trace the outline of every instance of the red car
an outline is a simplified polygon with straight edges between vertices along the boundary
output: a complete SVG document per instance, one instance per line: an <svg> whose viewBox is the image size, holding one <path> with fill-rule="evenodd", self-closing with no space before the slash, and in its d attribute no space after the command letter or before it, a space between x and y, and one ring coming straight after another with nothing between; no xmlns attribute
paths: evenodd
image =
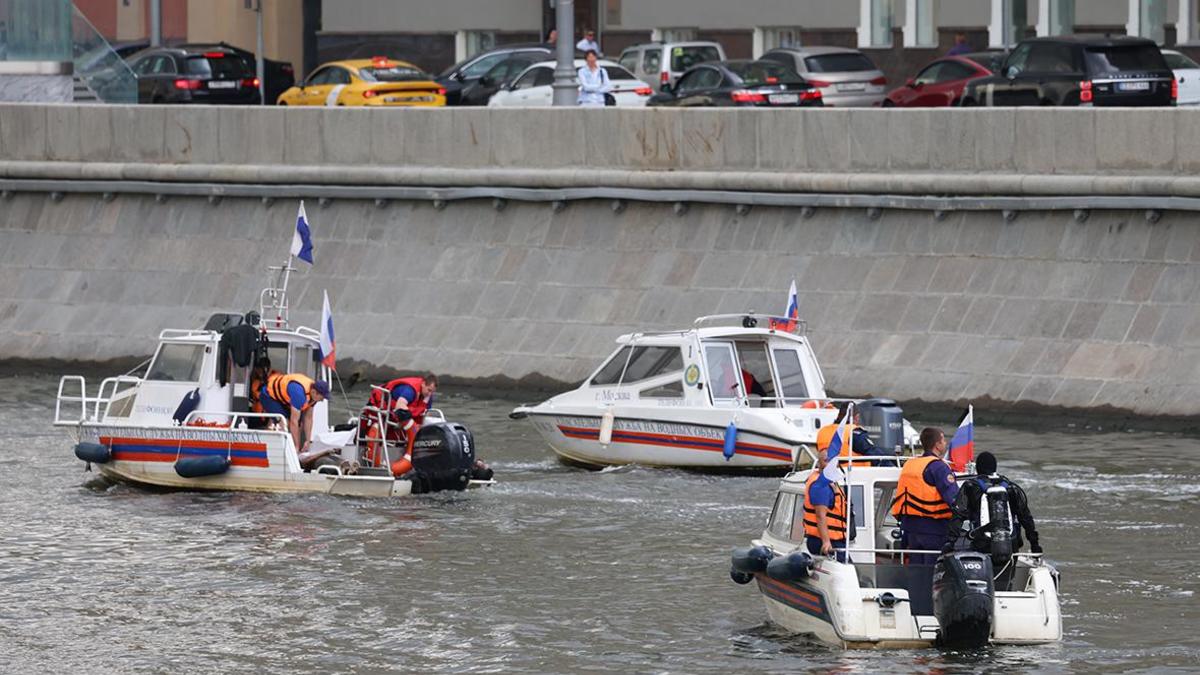
<svg viewBox="0 0 1200 675"><path fill-rule="evenodd" d="M886 107L940 107L957 105L967 83L972 80L993 75L1003 62L1004 53L990 52L971 53L955 56L947 56L936 59L920 71L917 76L908 80L905 85L888 93L882 105Z"/></svg>

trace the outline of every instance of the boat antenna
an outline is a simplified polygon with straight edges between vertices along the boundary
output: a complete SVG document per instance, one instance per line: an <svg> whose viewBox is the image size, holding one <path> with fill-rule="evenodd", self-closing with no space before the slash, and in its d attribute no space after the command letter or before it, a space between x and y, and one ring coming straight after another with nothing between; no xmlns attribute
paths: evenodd
<svg viewBox="0 0 1200 675"><path fill-rule="evenodd" d="M296 271L292 264L292 257L290 253L284 264L280 266L269 266L270 286L262 291L260 295L260 313L264 327L269 326L273 328L288 328L288 305L287 292L291 272Z"/></svg>

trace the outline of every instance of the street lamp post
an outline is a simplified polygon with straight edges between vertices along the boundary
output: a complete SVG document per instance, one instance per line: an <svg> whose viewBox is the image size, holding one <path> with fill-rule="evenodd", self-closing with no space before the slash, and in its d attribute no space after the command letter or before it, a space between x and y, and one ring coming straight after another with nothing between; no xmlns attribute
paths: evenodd
<svg viewBox="0 0 1200 675"><path fill-rule="evenodd" d="M257 21L256 30L256 75L259 83L260 101L260 105L267 105L265 94L265 73L264 52L265 48L263 15L262 0L257 0L256 5L256 17Z"/></svg>
<svg viewBox="0 0 1200 675"><path fill-rule="evenodd" d="M576 104L578 92L575 79L574 56L574 0L557 0L555 7L556 11L557 47L557 61L553 85L553 106L572 106Z"/></svg>
<svg viewBox="0 0 1200 675"><path fill-rule="evenodd" d="M162 23L161 14L161 0L151 0L150 9L150 41L151 45L156 47L161 45L161 27Z"/></svg>

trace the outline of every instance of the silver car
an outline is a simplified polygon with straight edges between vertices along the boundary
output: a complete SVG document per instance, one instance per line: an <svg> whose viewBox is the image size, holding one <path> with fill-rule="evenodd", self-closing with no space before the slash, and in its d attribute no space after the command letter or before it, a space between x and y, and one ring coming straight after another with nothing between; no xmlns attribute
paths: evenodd
<svg viewBox="0 0 1200 675"><path fill-rule="evenodd" d="M682 74L694 66L704 62L726 60L725 52L719 43L707 41L688 41L684 42L657 42L634 45L625 49L620 56L619 63L641 80L657 90L662 90L664 86L673 86Z"/></svg>
<svg viewBox="0 0 1200 675"><path fill-rule="evenodd" d="M842 107L861 107L881 105L887 94L887 81L885 76L866 55L859 50L839 47L775 48L763 54L762 59L779 62L792 68L806 80L821 90L825 106Z"/></svg>

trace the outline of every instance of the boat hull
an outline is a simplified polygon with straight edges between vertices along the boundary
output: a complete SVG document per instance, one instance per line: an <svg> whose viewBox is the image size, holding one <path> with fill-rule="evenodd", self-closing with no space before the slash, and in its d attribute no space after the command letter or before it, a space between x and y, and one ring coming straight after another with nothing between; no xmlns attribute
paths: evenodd
<svg viewBox="0 0 1200 675"><path fill-rule="evenodd" d="M572 463L598 467L632 464L717 470L752 470L787 471L792 467L795 449L779 439L747 429L738 429L734 455L727 460L723 453L725 434L723 427L674 421L618 418L614 422L611 443L600 444L601 417L534 413L530 415L534 426L557 455Z"/></svg>
<svg viewBox="0 0 1200 675"><path fill-rule="evenodd" d="M810 636L828 645L848 649L924 648L936 646L938 621L932 616L910 614L907 590L897 588L860 588L851 567L821 561L813 578L794 582L779 581L761 573L755 574L755 582L763 598L770 621L791 633ZM1016 645L1050 644L1062 640L1061 616L1056 589L1049 568L1042 567L1031 571L1028 586L1022 592L996 592L994 600L994 623L990 643ZM890 608L881 607L874 599L882 592L890 592L899 600Z"/></svg>
<svg viewBox="0 0 1200 675"><path fill-rule="evenodd" d="M103 425L85 425L80 428L80 440L99 444L111 448L112 460L97 466L102 475L112 480L138 485L172 489L293 493L309 492L362 497L397 497L411 494L412 482L385 476L364 476L302 471L288 436L282 432L181 427L162 428ZM227 456L230 469L217 475L188 478L180 476L175 469L175 461L185 457Z"/></svg>

